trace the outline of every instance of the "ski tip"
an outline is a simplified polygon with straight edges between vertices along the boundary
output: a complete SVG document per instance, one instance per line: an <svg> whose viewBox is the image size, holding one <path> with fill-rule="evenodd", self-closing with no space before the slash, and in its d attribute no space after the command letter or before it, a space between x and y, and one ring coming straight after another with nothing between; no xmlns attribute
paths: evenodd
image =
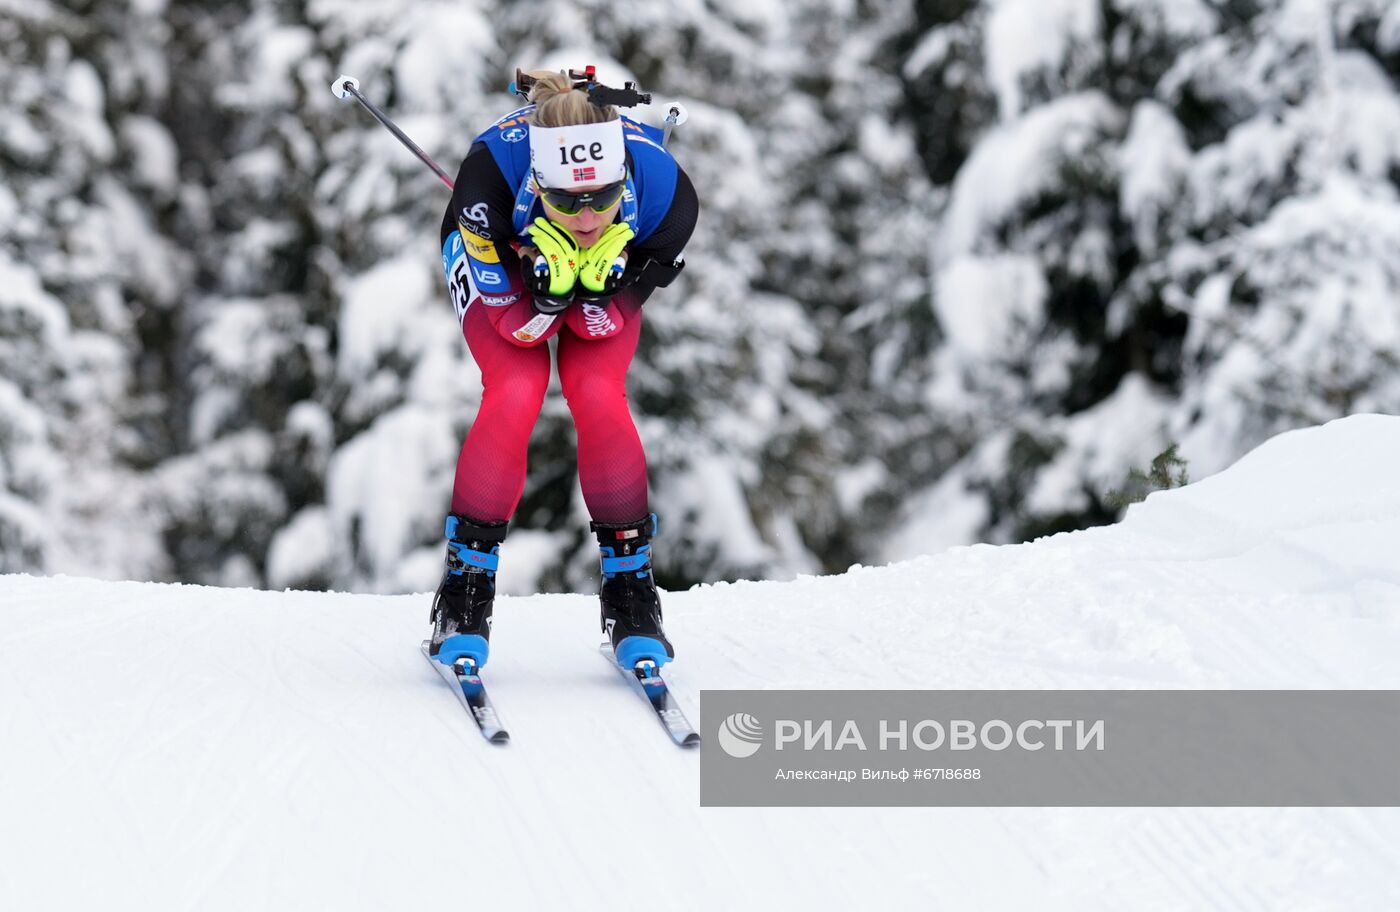
<svg viewBox="0 0 1400 912"><path fill-rule="evenodd" d="M692 731L677 741L678 744L683 747L697 747L701 742L701 738L699 734Z"/></svg>
<svg viewBox="0 0 1400 912"><path fill-rule="evenodd" d="M504 731L498 731L493 734L487 739L490 743L500 745L505 745L510 743L510 736L508 732Z"/></svg>

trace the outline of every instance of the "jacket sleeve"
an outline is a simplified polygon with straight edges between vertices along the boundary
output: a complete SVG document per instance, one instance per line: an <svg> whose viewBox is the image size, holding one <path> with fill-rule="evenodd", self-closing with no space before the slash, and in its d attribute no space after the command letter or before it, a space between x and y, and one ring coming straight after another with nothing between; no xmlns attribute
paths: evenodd
<svg viewBox="0 0 1400 912"><path fill-rule="evenodd" d="M628 270L631 275L631 290L640 304L645 301L656 288L669 284L679 270L671 266L681 255L693 232L698 216L698 198L692 183L683 169L678 166L677 180L670 207L655 231L643 241L629 249Z"/></svg>
<svg viewBox="0 0 1400 912"><path fill-rule="evenodd" d="M511 218L514 196L485 144L474 144L459 168L451 201L444 214L440 232L444 268L452 300L460 322L469 306L485 306L496 330L511 343L525 348L543 343L558 330L553 321L540 321L524 288Z"/></svg>
<svg viewBox="0 0 1400 912"><path fill-rule="evenodd" d="M446 242L454 230L465 229L484 241L489 241L502 253L509 251L513 233L511 215L514 199L510 188L486 145L479 142L473 145L459 167L451 200L444 214L440 240Z"/></svg>

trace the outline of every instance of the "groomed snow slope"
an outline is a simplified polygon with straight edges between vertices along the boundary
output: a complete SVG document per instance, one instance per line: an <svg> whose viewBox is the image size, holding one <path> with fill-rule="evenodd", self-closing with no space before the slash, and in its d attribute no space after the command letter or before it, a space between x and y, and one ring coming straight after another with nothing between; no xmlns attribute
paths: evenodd
<svg viewBox="0 0 1400 912"><path fill-rule="evenodd" d="M675 749L621 679L598 659L595 601L585 595L508 598L498 606L489 683L516 741L503 749L485 744L419 651L429 598L264 592L8 576L0 580L0 905L15 910L556 908L1310 909L1400 909L1400 809L699 809L697 753ZM703 587L667 596L669 627L681 649L671 680L695 720L700 688L1097 688L1400 688L1400 417L1359 416L1275 438L1217 477L1149 498L1118 525L1011 547L978 546L830 578Z"/></svg>

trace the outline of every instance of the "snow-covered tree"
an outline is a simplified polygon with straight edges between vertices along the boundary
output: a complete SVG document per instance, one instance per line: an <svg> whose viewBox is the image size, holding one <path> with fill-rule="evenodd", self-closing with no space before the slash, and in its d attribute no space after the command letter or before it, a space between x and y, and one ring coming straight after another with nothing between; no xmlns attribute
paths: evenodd
<svg viewBox="0 0 1400 912"><path fill-rule="evenodd" d="M451 172L478 131L520 102L505 90L516 67L598 65L604 81L630 80L691 110L672 147L698 188L703 211L680 280L651 300L630 387L665 531L656 555L663 584L824 570L981 539L1013 540L1115 518L1108 494L1174 442L1198 479L1277 431L1355 411L1400 409L1400 92L1400 11L1384 0L808 0L667 5L631 0L426 0L65 3L0 4L0 566L258 585L405 590L435 583L456 454L478 404L479 380L445 295L435 250L446 190L377 124L327 91L334 74L347 71ZM528 482L502 572L507 590L583 587L596 572L565 403L551 396L535 431Z"/></svg>
<svg viewBox="0 0 1400 912"><path fill-rule="evenodd" d="M1395 410L1395 272L1393 264L1397 138L1395 76L1384 69L1395 44L1396 14L1381 2L1293 2L1218 4L1148 0L1032 2L1001 0L980 6L946 5L905 61L906 77L936 86L921 93L924 109L960 134L941 143L928 163L933 175L951 178L950 196L934 246L935 308L949 343L935 352L929 405L966 416L976 443L961 462L915 500L889 557L972 538L1014 540L1113 518L1106 492L1177 439L1197 476L1214 472L1272 433L1358 410ZM940 86L960 102L940 109Z"/></svg>
<svg viewBox="0 0 1400 912"><path fill-rule="evenodd" d="M0 205L0 568L150 576L166 572L163 550L155 529L138 521L144 500L140 476L169 446L163 422L167 388L162 368L166 330L191 270L175 239L180 191L175 143L161 121L171 83L158 4L7 4L0 26Z"/></svg>

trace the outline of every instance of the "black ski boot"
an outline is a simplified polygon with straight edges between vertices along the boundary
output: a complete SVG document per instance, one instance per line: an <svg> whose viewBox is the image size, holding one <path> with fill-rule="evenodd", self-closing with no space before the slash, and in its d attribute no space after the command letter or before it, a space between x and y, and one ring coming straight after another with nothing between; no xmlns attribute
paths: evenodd
<svg viewBox="0 0 1400 912"><path fill-rule="evenodd" d="M446 522L447 551L445 572L434 599L431 617L433 627L429 655L443 664L452 665L462 658L470 658L478 668L485 667L489 653L489 638L500 543L505 539L507 524L479 525L457 515L449 515Z"/></svg>
<svg viewBox="0 0 1400 912"><path fill-rule="evenodd" d="M650 658L659 668L674 657L674 649L662 631L662 612L651 566L651 542L657 531L657 516L653 513L643 519L630 523L591 523L592 531L597 535L601 553L602 580L600 593L602 629L609 638L618 662L623 668L632 669L640 661Z"/></svg>

